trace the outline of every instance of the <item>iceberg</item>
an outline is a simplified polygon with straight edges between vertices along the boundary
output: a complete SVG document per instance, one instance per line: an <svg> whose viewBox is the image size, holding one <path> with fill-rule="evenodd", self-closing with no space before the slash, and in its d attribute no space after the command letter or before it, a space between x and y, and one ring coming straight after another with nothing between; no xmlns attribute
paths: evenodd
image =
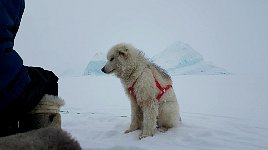
<svg viewBox="0 0 268 150"><path fill-rule="evenodd" d="M210 62L206 62L201 54L196 51L189 45L185 43L178 41L168 47L157 55L152 58L153 62L159 65L165 69L172 75L190 75L197 74L201 75L201 74L205 75L205 74L209 75L226 74L231 74L228 72L223 68L218 67L214 65Z"/></svg>
<svg viewBox="0 0 268 150"><path fill-rule="evenodd" d="M172 69L181 68L187 66L189 66L195 64L204 60L202 55L197 52L191 47L187 44L180 42L175 42L167 48L157 55L152 58L153 61L157 64L158 64L167 69Z"/></svg>
<svg viewBox="0 0 268 150"><path fill-rule="evenodd" d="M106 61L106 55L100 52L98 53L96 53L89 62L87 66L84 71L83 75L104 75L104 74L101 70L101 68L105 65Z"/></svg>

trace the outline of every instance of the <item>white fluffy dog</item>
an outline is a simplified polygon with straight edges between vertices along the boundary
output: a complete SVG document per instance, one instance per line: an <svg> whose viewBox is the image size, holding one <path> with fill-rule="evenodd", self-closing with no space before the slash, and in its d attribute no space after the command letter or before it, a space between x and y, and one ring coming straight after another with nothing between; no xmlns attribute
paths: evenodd
<svg viewBox="0 0 268 150"><path fill-rule="evenodd" d="M140 129L143 130L139 138L141 139L155 134L157 126L161 132L165 132L170 128L175 127L180 124L181 121L179 111L179 107L177 101L176 96L172 87L172 82L170 77L165 70L161 68L144 57L144 53L129 44L121 43L112 47L109 51L107 57L108 61L102 69L103 72L108 74L113 73L120 79L123 85L127 95L129 96L131 104L131 123L129 128L124 132L127 133Z"/></svg>

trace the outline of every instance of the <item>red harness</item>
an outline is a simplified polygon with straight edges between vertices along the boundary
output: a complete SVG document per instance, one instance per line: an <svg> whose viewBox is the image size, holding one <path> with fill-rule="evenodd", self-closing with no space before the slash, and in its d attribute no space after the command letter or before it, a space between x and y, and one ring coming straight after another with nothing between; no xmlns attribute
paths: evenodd
<svg viewBox="0 0 268 150"><path fill-rule="evenodd" d="M155 83L158 88L160 91L157 97L156 98L158 101L159 102L164 93L172 87L171 83L170 85L169 83L166 87L162 87L156 78L154 76ZM134 90L134 86L136 82L137 81L134 81L131 87L128 88L128 92L129 90L130 96L131 94L136 101L136 96Z"/></svg>

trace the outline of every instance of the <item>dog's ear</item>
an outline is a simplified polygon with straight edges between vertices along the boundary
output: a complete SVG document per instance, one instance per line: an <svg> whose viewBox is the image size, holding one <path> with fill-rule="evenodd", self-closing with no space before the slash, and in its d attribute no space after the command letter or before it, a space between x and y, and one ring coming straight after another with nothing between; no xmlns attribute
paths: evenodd
<svg viewBox="0 0 268 150"><path fill-rule="evenodd" d="M128 54L128 49L123 49L125 50L120 50L119 53L119 55L125 58L127 58Z"/></svg>

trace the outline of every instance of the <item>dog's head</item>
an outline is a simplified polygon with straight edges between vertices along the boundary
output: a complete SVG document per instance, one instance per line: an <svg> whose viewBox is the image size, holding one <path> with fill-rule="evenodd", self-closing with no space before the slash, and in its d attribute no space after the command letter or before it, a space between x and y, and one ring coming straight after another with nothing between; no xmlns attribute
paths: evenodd
<svg viewBox="0 0 268 150"><path fill-rule="evenodd" d="M132 45L123 43L121 43L112 47L109 51L107 55L107 62L103 68L101 69L104 73L108 74L113 73L117 76L119 77L123 77L126 74L130 73L135 67L136 62L135 58L137 55L137 50Z"/></svg>

